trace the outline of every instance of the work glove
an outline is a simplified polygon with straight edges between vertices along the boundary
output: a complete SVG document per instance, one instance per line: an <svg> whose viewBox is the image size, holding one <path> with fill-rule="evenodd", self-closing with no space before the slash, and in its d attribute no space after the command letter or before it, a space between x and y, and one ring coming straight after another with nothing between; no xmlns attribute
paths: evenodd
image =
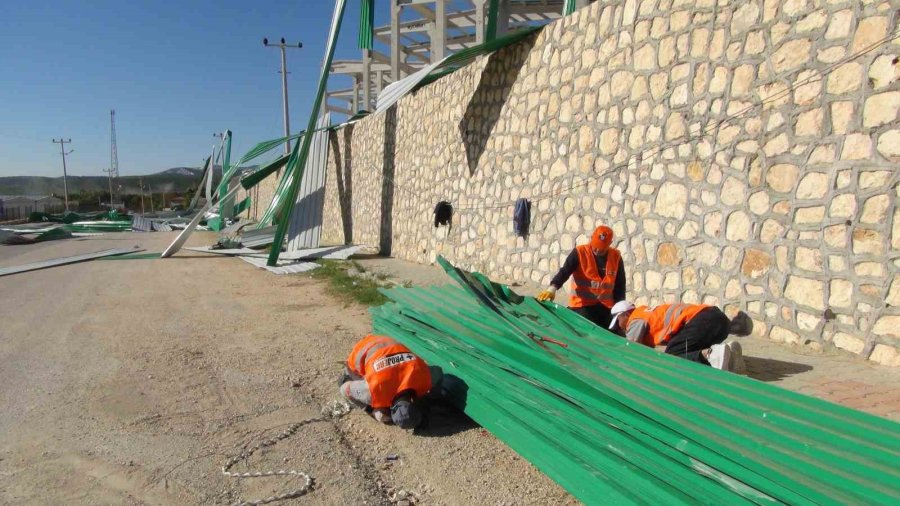
<svg viewBox="0 0 900 506"><path fill-rule="evenodd" d="M554 301L557 289L551 285L550 287L539 293L536 298L539 302Z"/></svg>

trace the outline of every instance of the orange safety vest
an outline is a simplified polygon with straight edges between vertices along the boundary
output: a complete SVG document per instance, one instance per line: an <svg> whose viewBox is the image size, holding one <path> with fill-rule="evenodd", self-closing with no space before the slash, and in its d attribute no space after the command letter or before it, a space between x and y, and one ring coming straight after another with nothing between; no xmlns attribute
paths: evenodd
<svg viewBox="0 0 900 506"><path fill-rule="evenodd" d="M648 328L648 333L643 343L650 346L656 346L665 343L699 312L709 307L708 305L678 303L680 304L665 304L652 307L644 306L639 306L632 312L626 325L626 331L634 322L644 322Z"/></svg>
<svg viewBox="0 0 900 506"><path fill-rule="evenodd" d="M356 344L347 359L347 366L351 371L365 379L371 395L373 409L390 408L396 395L408 390L414 391L416 397L423 397L431 388L431 377L429 368L423 360L415 355L405 346L389 337L376 335L368 335Z"/></svg>
<svg viewBox="0 0 900 506"><path fill-rule="evenodd" d="M615 302L613 296L614 289L621 257L621 253L616 248L609 248L607 255L605 277L601 278L591 245L578 245L576 249L579 261L579 266L572 276L573 292L569 301L569 307L579 308L601 304L611 309Z"/></svg>

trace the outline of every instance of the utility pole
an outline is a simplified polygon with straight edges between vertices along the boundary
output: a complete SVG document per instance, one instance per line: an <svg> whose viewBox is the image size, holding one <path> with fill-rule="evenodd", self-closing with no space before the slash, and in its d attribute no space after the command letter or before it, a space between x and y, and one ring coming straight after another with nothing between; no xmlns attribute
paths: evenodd
<svg viewBox="0 0 900 506"><path fill-rule="evenodd" d="M73 149L66 152L64 148L64 144L72 142L70 138L66 140L60 138L59 140L53 139L53 143L60 144L62 158L64 178L65 209L67 213L69 210L69 206L67 186L66 155L70 154L75 150Z"/></svg>
<svg viewBox="0 0 900 506"><path fill-rule="evenodd" d="M142 177L140 177L139 180L140 191L141 201L141 212L142 216L145 212L144 203L144 197L143 188Z"/></svg>
<svg viewBox="0 0 900 506"><path fill-rule="evenodd" d="M110 198L110 210L113 209L113 204L114 200L113 195L113 179L117 180L119 176L117 152L117 147L115 121L115 110L110 110L111 137L110 138L110 168L103 171L108 173Z"/></svg>
<svg viewBox="0 0 900 506"><path fill-rule="evenodd" d="M288 98L287 77L286 54L286 48L303 48L302 41L294 45L290 45L286 44L285 38L282 37L279 44L270 44L267 38L262 39L265 47L278 47L281 51L281 68L282 80L283 102L284 132L284 137L290 137ZM289 154L291 150L290 147L290 141L286 141L285 146L285 153Z"/></svg>
<svg viewBox="0 0 900 506"><path fill-rule="evenodd" d="M148 184L149 195L150 201L151 213L155 213L154 208L153 200L152 185Z"/></svg>

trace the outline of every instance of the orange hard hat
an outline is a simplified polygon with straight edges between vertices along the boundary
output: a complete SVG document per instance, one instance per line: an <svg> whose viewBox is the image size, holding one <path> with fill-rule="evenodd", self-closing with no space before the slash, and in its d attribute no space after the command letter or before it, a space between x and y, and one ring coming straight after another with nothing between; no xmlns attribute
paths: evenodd
<svg viewBox="0 0 900 506"><path fill-rule="evenodd" d="M613 237L613 230L607 226L603 225L596 228L592 235L590 244L592 248L601 252L605 252L609 248L612 243Z"/></svg>

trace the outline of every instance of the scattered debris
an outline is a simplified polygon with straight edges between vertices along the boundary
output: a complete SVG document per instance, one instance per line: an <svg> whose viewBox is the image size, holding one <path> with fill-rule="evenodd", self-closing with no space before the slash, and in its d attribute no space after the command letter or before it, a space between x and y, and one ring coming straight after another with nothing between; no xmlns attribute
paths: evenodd
<svg viewBox="0 0 900 506"><path fill-rule="evenodd" d="M91 253L42 261L18 266L4 268L0 268L0 276L4 276L64 265L96 259L109 256L122 255L142 251L137 245L132 248L109 249Z"/></svg>
<svg viewBox="0 0 900 506"><path fill-rule="evenodd" d="M450 370L466 383L453 397L469 416L586 504L648 502L666 503L804 502L895 503L900 472L894 464L900 443L900 431L894 422L674 357L621 339L562 307L521 296L480 274L460 270L439 256L438 261L458 285L383 290L393 302L371 310L375 332L393 336L430 364ZM568 342L567 349L527 337L530 333Z"/></svg>

